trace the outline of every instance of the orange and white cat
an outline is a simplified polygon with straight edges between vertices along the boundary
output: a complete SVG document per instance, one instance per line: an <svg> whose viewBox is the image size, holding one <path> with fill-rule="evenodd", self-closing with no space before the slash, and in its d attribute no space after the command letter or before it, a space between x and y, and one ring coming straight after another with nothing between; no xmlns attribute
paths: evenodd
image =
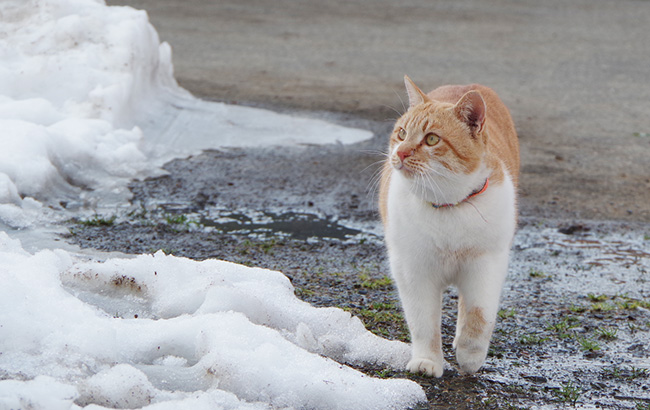
<svg viewBox="0 0 650 410"><path fill-rule="evenodd" d="M380 192L380 211L385 229L385 237L392 274L395 280L411 334L412 355L406 370L438 377L443 376L444 362L441 337L441 315L442 293L450 285L456 285L459 293L459 310L454 346L461 373L475 373L485 360L496 319L501 290L507 273L509 255L517 219L516 201L519 167L519 145L514 125L508 110L493 90L482 85L442 86L425 95L409 78L404 77L410 106L407 112L398 120L390 137L389 153L382 172Z"/></svg>

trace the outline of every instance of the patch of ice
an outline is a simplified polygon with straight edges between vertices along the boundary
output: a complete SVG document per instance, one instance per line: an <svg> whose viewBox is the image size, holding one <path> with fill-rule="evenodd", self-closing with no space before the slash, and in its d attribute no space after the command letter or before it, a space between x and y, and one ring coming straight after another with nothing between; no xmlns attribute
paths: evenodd
<svg viewBox="0 0 650 410"><path fill-rule="evenodd" d="M650 335L650 313L638 306L633 323L615 322L616 339L605 342L597 339L593 329L587 330L582 327L580 308L593 305L587 295L606 296L613 309L625 310L614 304L629 298L638 301L650 301L650 246L645 229L632 229L624 224L583 222L585 230L568 235L558 232L559 221L542 222L531 219L516 233L507 282L504 287L502 306L517 309L517 326L540 337L548 338L542 342L560 354L540 354L531 346L531 354L505 360L506 365L495 359L499 374L486 376L503 384L518 384L525 388L542 383L545 389L562 389L568 381L574 381L580 392L578 408L594 408L598 406L621 407L626 401L611 396L611 389L589 389L587 375L602 374L613 368L637 369L642 372L650 370L646 348ZM631 397L630 401L650 399L648 392L635 388L634 384L621 383L616 385L617 395ZM547 327L570 317L575 320L575 328L568 329L566 333L576 337L560 337ZM580 338L597 340L600 354L587 358L578 341ZM544 381L531 383L522 380L521 374L542 375ZM538 409L556 408L553 404L531 407ZM525 281L536 281L538 286L522 285ZM578 308L575 312L568 311L573 305ZM507 335L509 339L514 338L516 333Z"/></svg>
<svg viewBox="0 0 650 410"><path fill-rule="evenodd" d="M531 269L535 269L552 278L547 284L545 292L553 292L558 295L566 294L585 296L589 293L604 294L609 296L624 295L639 299L650 298L650 287L647 275L650 271L650 242L644 238L645 232L638 230L622 230L613 226L604 228L603 233L596 229L592 232L573 235L566 235L559 232L556 226L525 227L517 233L515 241L516 248L510 266L511 280L521 279L529 275Z"/></svg>
<svg viewBox="0 0 650 410"><path fill-rule="evenodd" d="M73 386L69 384L60 382L51 377L45 376L39 376L29 381L11 380L0 380L0 406L4 409L21 409L25 408L38 409L67 410L74 407L74 401L79 395L77 389Z"/></svg>

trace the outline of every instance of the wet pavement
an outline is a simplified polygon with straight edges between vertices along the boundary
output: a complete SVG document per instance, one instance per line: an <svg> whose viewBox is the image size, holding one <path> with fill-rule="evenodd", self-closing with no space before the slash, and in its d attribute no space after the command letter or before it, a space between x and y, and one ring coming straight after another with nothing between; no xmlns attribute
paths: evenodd
<svg viewBox="0 0 650 410"><path fill-rule="evenodd" d="M650 32L647 28L650 10L645 0L580 0L570 1L499 0L487 3L479 0L437 1L420 0L336 1L251 0L109 0L108 4L126 4L146 10L161 39L171 44L176 78L180 85L201 98L315 114L338 113L342 116L391 123L401 112L406 98L402 81L406 73L425 91L444 84L482 83L495 89L511 111L522 143L521 201L526 215L605 220L629 220L650 222L650 87L646 87L650 62Z"/></svg>

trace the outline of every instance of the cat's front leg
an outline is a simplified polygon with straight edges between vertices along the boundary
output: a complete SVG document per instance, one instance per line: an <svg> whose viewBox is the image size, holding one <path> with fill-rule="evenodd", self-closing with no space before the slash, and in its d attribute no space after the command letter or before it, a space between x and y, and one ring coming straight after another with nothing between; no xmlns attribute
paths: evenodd
<svg viewBox="0 0 650 410"><path fill-rule="evenodd" d="M467 374L475 373L483 364L486 358L492 334L496 320L501 290L507 272L508 250L493 254L485 254L479 257L466 261L459 275L457 282L459 293L459 312L454 347L456 351L456 356L461 372Z"/></svg>
<svg viewBox="0 0 650 410"><path fill-rule="evenodd" d="M421 373L429 376L442 377L444 370L445 361L443 357L441 331L441 314L442 292L434 290L431 292L424 292L407 302L403 299L404 308L411 335L412 349L411 359L407 365L407 371L414 373Z"/></svg>
<svg viewBox="0 0 650 410"><path fill-rule="evenodd" d="M442 350L438 346L441 342L440 332L434 336L432 341L425 338L417 339L413 339L412 344L412 355L411 359L408 363L406 368L407 372L424 374L428 376L442 377L444 370L445 361L442 356Z"/></svg>
<svg viewBox="0 0 650 410"><path fill-rule="evenodd" d="M442 294L441 288L436 286L431 279L423 279L426 272L418 272L413 268L405 274L394 274L407 323L411 334L412 350L411 360L407 364L407 371L414 373L422 373L430 376L441 377L443 373L445 362L443 357L441 335L441 316ZM405 266L395 266L393 271L404 272Z"/></svg>

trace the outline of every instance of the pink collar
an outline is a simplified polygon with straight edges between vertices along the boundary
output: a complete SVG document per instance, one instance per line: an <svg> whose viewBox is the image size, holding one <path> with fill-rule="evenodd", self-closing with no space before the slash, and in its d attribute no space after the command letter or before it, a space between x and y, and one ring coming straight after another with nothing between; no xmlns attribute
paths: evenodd
<svg viewBox="0 0 650 410"><path fill-rule="evenodd" d="M432 203L432 205L435 209L440 208L453 207L458 205L469 200L474 197L479 195L483 193L487 190L489 183L489 178L486 178L486 180L483 186L479 189L474 191L468 196L462 200L454 204L440 204Z"/></svg>

